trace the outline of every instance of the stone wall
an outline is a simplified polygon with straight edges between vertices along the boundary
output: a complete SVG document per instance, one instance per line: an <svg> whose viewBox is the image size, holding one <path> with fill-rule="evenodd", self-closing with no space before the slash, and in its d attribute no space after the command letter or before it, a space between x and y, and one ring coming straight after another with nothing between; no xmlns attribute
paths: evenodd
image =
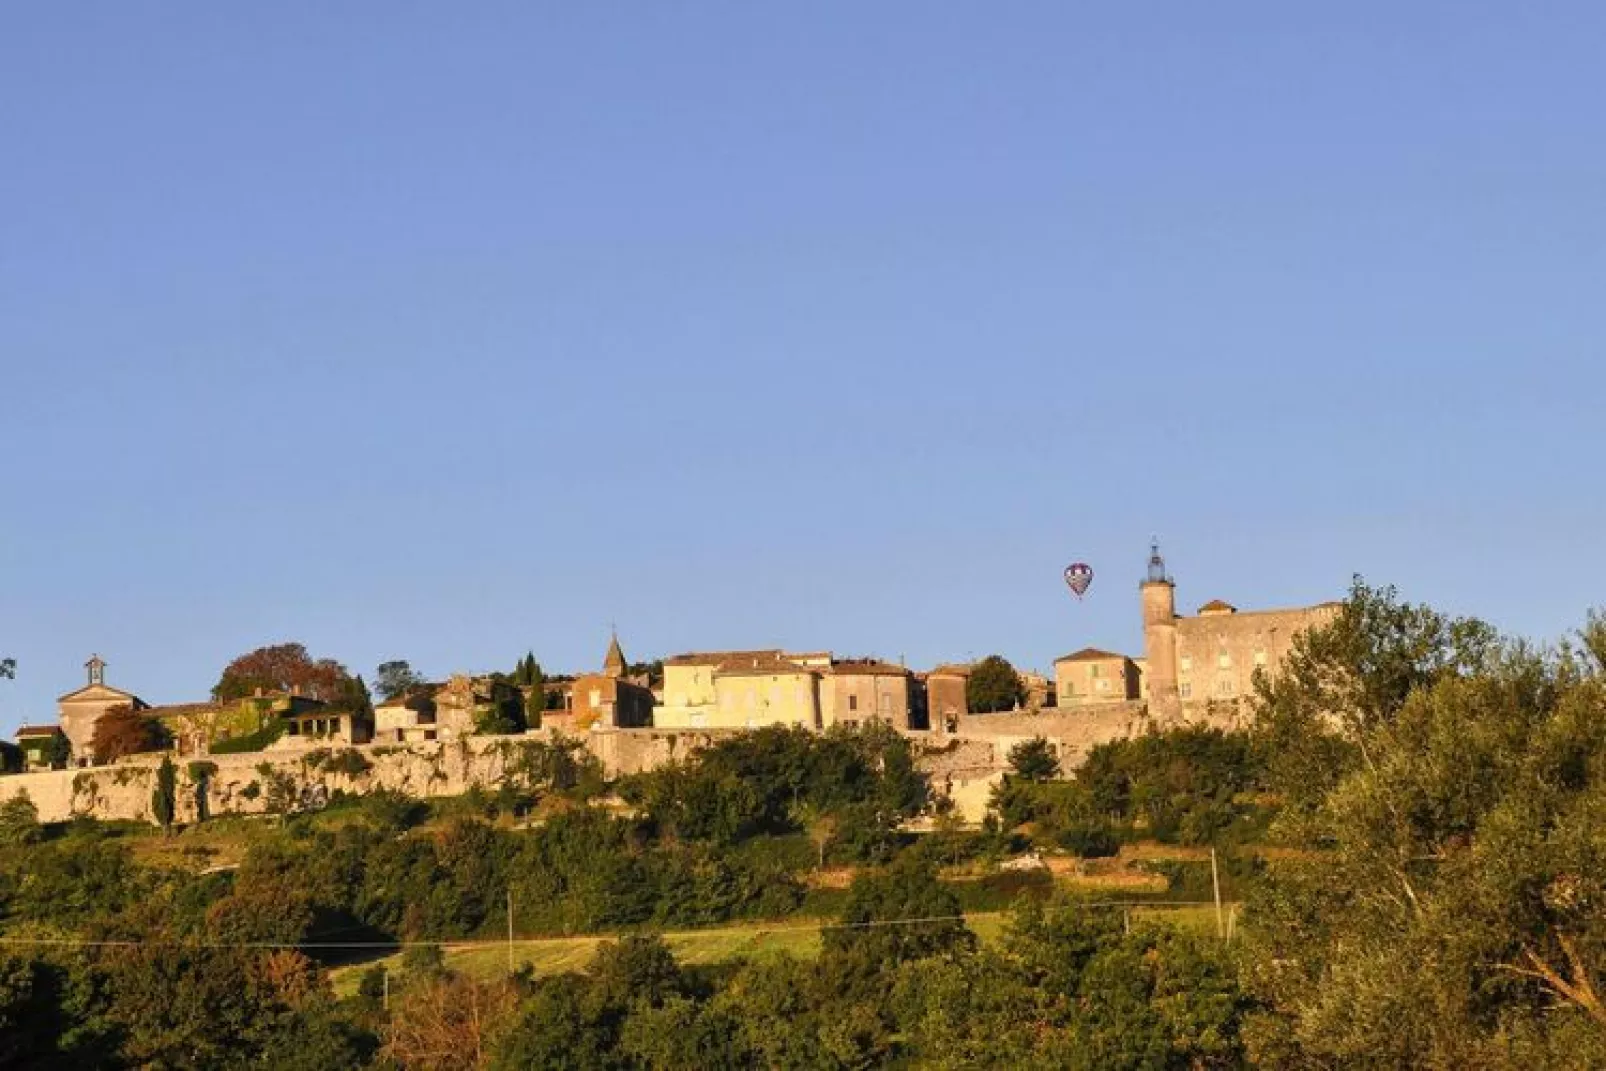
<svg viewBox="0 0 1606 1071"><path fill-rule="evenodd" d="M546 727L513 737L466 737L450 741L370 744L352 747L278 746L267 752L207 756L205 774L189 759L175 758L178 775L177 820L183 824L205 815L265 813L283 806L314 807L337 791L359 793L388 788L421 798L460 795L476 786L494 792L519 761L523 744L576 738L612 778L640 772L685 759L697 750L744 729L643 729L597 730L572 738ZM958 733L910 732L936 792L949 795L967 821L980 821L992 787L1007 768L1010 748L1040 735L1054 744L1064 770L1075 769L1095 745L1152 731L1153 723L1143 703L1129 702L1022 713L966 716ZM25 792L38 809L41 822L60 822L82 814L108 820L151 821L151 798L162 756L144 755L98 768L27 773L0 777L0 801ZM360 755L369 768L358 774L340 771L345 754Z"/></svg>

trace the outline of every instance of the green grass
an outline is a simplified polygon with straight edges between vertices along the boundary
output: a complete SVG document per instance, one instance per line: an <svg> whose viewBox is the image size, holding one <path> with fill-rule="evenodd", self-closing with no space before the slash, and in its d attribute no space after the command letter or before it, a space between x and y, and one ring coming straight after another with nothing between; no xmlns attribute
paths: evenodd
<svg viewBox="0 0 1606 1071"><path fill-rule="evenodd" d="M679 962L686 965L718 964L740 958L761 958L787 954L806 959L818 955L822 944L817 922L786 921L673 932L662 935ZM514 966L530 965L537 975L544 976L582 970L590 963L598 946L620 934L516 940L513 947ZM508 952L504 944L453 945L444 942L445 967L479 978L497 977L507 972ZM396 954L362 964L337 968L330 972L337 996L348 996L355 993L362 972L379 963L393 971L400 970L402 955Z"/></svg>
<svg viewBox="0 0 1606 1071"><path fill-rule="evenodd" d="M678 961L685 965L714 965L743 958L754 959L784 955L810 959L820 953L822 942L819 920L796 919L769 923L755 923L661 934ZM529 965L539 977L584 970L600 944L621 936L614 934L516 940L513 949L514 966ZM499 977L507 972L508 950L503 944L454 945L442 943L446 968L484 979ZM1131 908L1133 920L1154 919L1167 922L1186 932L1208 937L1216 932L1213 907L1144 907ZM399 972L402 958L399 953L369 962L332 969L331 976L336 996L346 997L355 994L362 972L378 964ZM967 914L966 923L984 945L999 942L1009 922L1007 911Z"/></svg>

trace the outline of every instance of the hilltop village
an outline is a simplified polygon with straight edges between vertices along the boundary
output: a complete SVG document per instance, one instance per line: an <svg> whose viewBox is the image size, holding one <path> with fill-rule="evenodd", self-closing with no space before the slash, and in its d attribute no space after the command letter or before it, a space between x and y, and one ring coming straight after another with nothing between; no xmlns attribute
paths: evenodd
<svg viewBox="0 0 1606 1071"><path fill-rule="evenodd" d="M276 690L265 687L197 702L158 706L108 682L104 659L90 657L84 686L60 696L56 723L24 725L4 751L11 788L0 782L0 798L26 789L45 814L140 817L144 799L137 790L120 795L105 786L145 780L131 775L94 776L104 766L147 771L165 754L214 771L221 764L241 772L233 781L212 774L218 797L195 806L251 811L251 771L276 767L308 774L308 758L349 750L349 788L400 787L436 796L495 781L500 744L519 739L574 742L593 753L610 773L637 772L686 755L688 749L730 733L777 725L820 731L879 723L922 742L935 785L967 815L978 816L1014 745L1042 736L1068 768L1096 744L1189 721L1231 726L1240 719L1256 671L1274 675L1299 631L1328 619L1338 603L1279 610L1243 610L1216 598L1189 616L1176 613L1176 588L1156 545L1139 588L1145 650L1135 656L1089 647L1056 658L1052 677L1016 672L1000 660L939 665L925 671L874 659L768 649L682 653L651 664L631 664L614 634L597 671L546 679L530 657L511 674L457 675L437 684L406 676L374 702L331 677L327 684ZM431 762L421 785L415 768L387 779L387 767L415 767L421 757ZM998 686L999 667L1016 678ZM449 744L455 761L442 765Z"/></svg>

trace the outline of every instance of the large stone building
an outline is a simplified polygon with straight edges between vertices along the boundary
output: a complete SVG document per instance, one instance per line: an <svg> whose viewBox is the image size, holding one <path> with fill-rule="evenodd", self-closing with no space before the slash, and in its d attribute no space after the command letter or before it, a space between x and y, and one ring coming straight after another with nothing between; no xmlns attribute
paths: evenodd
<svg viewBox="0 0 1606 1071"><path fill-rule="evenodd" d="M653 725L654 697L646 680L630 677L627 663L616 633L611 638L601 673L578 675L566 688L569 723L566 727L576 731L585 731L595 728L641 728Z"/></svg>
<svg viewBox="0 0 1606 1071"><path fill-rule="evenodd" d="M1139 699L1143 691L1142 674L1135 660L1122 654L1089 647L1054 660L1057 704L1060 708Z"/></svg>
<svg viewBox="0 0 1606 1071"><path fill-rule="evenodd" d="M846 659L833 662L822 671L820 681L821 724L825 729L835 725L858 726L873 720L884 722L904 732L914 727L917 707L913 678L905 667L872 659Z"/></svg>
<svg viewBox="0 0 1606 1071"><path fill-rule="evenodd" d="M653 711L652 725L658 728L749 728L780 724L824 730L835 724L855 725L878 719L902 730L920 727L924 705L917 685L907 668L873 659L837 659L829 652L787 653L775 648L758 650L690 653L667 659L664 664L663 703Z"/></svg>
<svg viewBox="0 0 1606 1071"><path fill-rule="evenodd" d="M1219 599L1203 604L1194 617L1176 614L1175 585L1156 546L1152 547L1146 579L1140 584L1146 656L1146 688L1151 713L1159 719L1176 719L1218 703L1233 707L1253 693L1253 675L1257 670L1274 675L1300 632L1331 620L1342 604L1331 602L1301 608L1243 611Z"/></svg>
<svg viewBox="0 0 1606 1071"><path fill-rule="evenodd" d="M105 661L93 654L85 665L88 680L86 686L58 698L58 717L60 726L71 744L73 761L79 765L88 765L91 760L93 738L96 725L106 712L117 707L126 706L134 710L146 710L150 706L136 695L107 685L105 681Z"/></svg>

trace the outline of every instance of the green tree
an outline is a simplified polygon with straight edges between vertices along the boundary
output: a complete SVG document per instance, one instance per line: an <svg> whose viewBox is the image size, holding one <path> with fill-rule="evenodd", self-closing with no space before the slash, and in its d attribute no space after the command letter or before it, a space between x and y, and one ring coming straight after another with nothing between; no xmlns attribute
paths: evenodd
<svg viewBox="0 0 1606 1071"><path fill-rule="evenodd" d="M527 656L523 674L524 680L520 682L527 691L525 702L525 718L527 727L533 729L541 727L543 715L546 708L546 683L543 671L531 654Z"/></svg>
<svg viewBox="0 0 1606 1071"><path fill-rule="evenodd" d="M164 831L170 831L175 818L177 773L170 756L165 756L157 772L156 786L153 790L151 803L152 815Z"/></svg>
<svg viewBox="0 0 1606 1071"><path fill-rule="evenodd" d="M985 713L1012 710L1025 700L1025 689L1016 670L1005 658L997 654L988 656L973 666L966 684L966 700L968 709L973 713Z"/></svg>
<svg viewBox="0 0 1606 1071"><path fill-rule="evenodd" d="M7 657L0 660L0 678L15 679L16 659Z"/></svg>
<svg viewBox="0 0 1606 1071"><path fill-rule="evenodd" d="M1390 613L1383 617L1409 626L1383 629L1361 649L1388 654L1350 667L1359 678L1337 685L1364 708L1344 715L1342 729L1353 756L1329 790L1312 801L1302 827L1320 834L1321 854L1274 860L1248 902L1247 946L1253 995L1266 1007L1247 1027L1252 1053L1263 1063L1310 1066L1606 1066L1606 911L1606 704L1606 678L1594 656L1568 650L1540 652L1516 641L1489 648L1479 628L1454 628L1430 612ZM1277 696L1285 711L1333 702L1331 679L1297 679Z"/></svg>
<svg viewBox="0 0 1606 1071"><path fill-rule="evenodd" d="M1044 737L1039 736L1016 745L1009 751L1008 758L1014 775L1031 782L1044 782L1058 777L1061 769L1053 748Z"/></svg>
<svg viewBox="0 0 1606 1071"><path fill-rule="evenodd" d="M965 927L958 898L938 881L932 864L906 852L883 870L862 873L855 878L838 925L823 934L824 950L828 956L846 958L874 969L904 961L974 947L974 935Z"/></svg>
<svg viewBox="0 0 1606 1071"><path fill-rule="evenodd" d="M1340 777L1363 760L1366 732L1392 720L1412 692L1483 667L1498 651L1496 632L1476 618L1447 616L1423 605L1403 602L1393 587L1372 588L1357 576L1336 617L1325 625L1298 633L1274 678L1257 669L1254 680L1257 700L1255 730L1267 759L1270 785L1296 813L1308 810L1335 785Z"/></svg>
<svg viewBox="0 0 1606 1071"><path fill-rule="evenodd" d="M41 836L37 807L23 789L0 805L0 846L11 848L23 847L37 842Z"/></svg>
<svg viewBox="0 0 1606 1071"><path fill-rule="evenodd" d="M388 702L404 695L411 690L425 683L424 679L412 669L407 660L394 660L381 663L377 668L376 673L375 686L382 701Z"/></svg>
<svg viewBox="0 0 1606 1071"><path fill-rule="evenodd" d="M50 740L46 753L46 758L50 768L58 770L66 768L71 761L72 757L71 743L65 733L57 732Z"/></svg>
<svg viewBox="0 0 1606 1071"><path fill-rule="evenodd" d="M525 688L532 684L539 672L539 668L532 651L523 656L518 662L509 679L516 686Z"/></svg>

